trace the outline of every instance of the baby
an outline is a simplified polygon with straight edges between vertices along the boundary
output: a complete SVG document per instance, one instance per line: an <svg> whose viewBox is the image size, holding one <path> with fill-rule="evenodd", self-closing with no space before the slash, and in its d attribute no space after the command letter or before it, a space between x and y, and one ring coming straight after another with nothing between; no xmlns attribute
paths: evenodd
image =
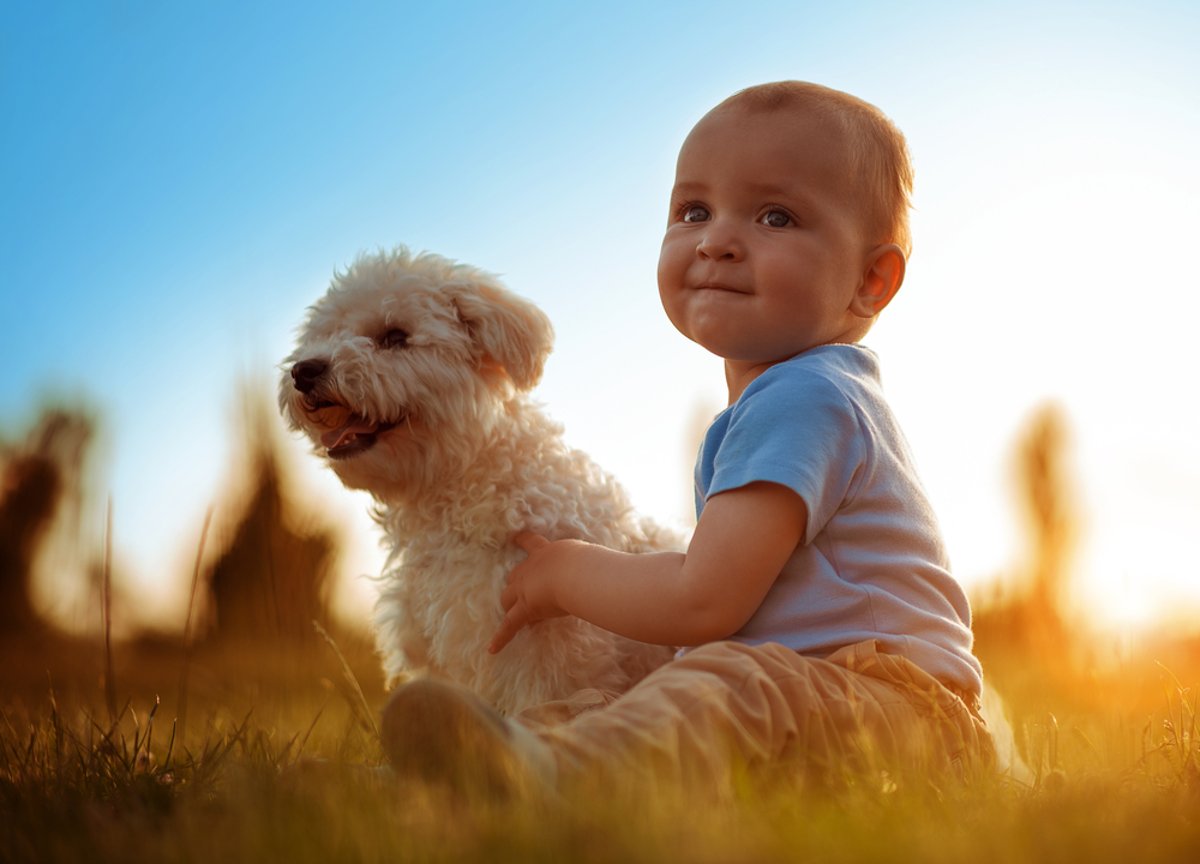
<svg viewBox="0 0 1200 864"><path fill-rule="evenodd" d="M489 649L499 653L519 630L555 616L574 615L634 640L683 647L676 658L617 699L552 725L531 716L503 721L468 693L436 681L416 682L398 690L385 710L382 742L394 768L460 784L479 779L493 787L601 776L625 782L638 773L719 789L740 772L779 772L804 777L877 767L963 770L991 764L992 742L978 709L983 677L972 647L968 599L951 575L935 519L901 432L882 394L877 357L859 343L902 286L910 244L908 213L912 174L904 137L879 110L851 95L804 82L780 82L741 90L701 118L681 147L658 271L660 297L669 319L683 335L723 358L730 405L708 428L695 470L698 523L686 553L628 554L570 539L553 542L524 532L513 539L528 555L512 572L502 600L507 614Z"/></svg>

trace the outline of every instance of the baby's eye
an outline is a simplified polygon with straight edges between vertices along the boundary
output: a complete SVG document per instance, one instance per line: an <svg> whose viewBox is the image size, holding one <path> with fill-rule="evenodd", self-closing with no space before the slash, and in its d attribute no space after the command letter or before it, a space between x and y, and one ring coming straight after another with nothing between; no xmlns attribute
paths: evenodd
<svg viewBox="0 0 1200 864"><path fill-rule="evenodd" d="M783 228L793 223L792 217L785 211L778 209L773 209L768 211L760 218L760 222L768 227L777 228Z"/></svg>
<svg viewBox="0 0 1200 864"><path fill-rule="evenodd" d="M682 209L680 217L681 221L687 223L706 221L710 215L708 210L705 206L697 204L688 205Z"/></svg>

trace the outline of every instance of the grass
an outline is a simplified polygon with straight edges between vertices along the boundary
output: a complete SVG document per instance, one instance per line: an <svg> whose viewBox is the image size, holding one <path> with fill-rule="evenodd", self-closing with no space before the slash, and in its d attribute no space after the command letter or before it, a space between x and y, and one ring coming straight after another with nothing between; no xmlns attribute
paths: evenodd
<svg viewBox="0 0 1200 864"><path fill-rule="evenodd" d="M963 786L916 778L897 784L859 783L838 790L746 789L719 806L695 796L632 788L603 796L577 790L556 803L464 802L418 784L387 783L363 768L380 760L373 723L384 693L365 639L342 637L344 654L318 638L302 650L247 645L187 653L168 643L116 646L111 684L126 701L108 716L101 652L83 643L56 643L32 654L22 645L0 652L6 683L0 711L0 861L619 861L623 862L924 861L1195 861L1200 855L1200 748L1197 693L1183 684L1200 674L1194 653L1177 653L1170 667L1156 665L1151 652L1104 672L996 659L993 680L1006 693L1032 777L1028 786L997 777ZM191 729L184 731L175 722L181 671L189 665Z"/></svg>
<svg viewBox="0 0 1200 864"><path fill-rule="evenodd" d="M552 803L465 802L416 783L385 783L369 768L380 762L376 717L385 699L379 667L365 634L308 634L307 640L196 645L175 638L111 644L111 507L103 557L103 633L91 642L54 636L43 628L19 639L0 631L0 862L395 862L762 862L1192 862L1200 860L1200 640L1147 636L1118 650L1064 621L1063 585L1076 535L1070 484L1063 476L1061 417L1050 409L1038 416L1019 454L1034 562L1024 594L977 605L976 636L989 681L1004 697L1028 775L1025 783L994 776L963 785L921 776L856 782L831 790L747 787L719 805L692 790L571 790ZM252 583L269 598L275 634L305 630L304 603L283 604L320 584L317 572L298 565L321 559L323 546L289 532L281 473L260 466L259 489L239 537L220 559L235 586ZM209 522L206 517L195 562L185 632L202 631L191 615L200 585ZM30 486L11 514L37 513L38 490ZM306 572L308 580L284 586L275 575ZM297 612L296 626L280 626L282 612ZM272 439L251 433L248 448Z"/></svg>

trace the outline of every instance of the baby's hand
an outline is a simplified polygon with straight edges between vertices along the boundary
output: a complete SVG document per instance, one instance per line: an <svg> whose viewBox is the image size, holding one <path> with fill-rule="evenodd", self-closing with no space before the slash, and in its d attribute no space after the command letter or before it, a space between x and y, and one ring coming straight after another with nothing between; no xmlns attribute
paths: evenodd
<svg viewBox="0 0 1200 864"><path fill-rule="evenodd" d="M522 628L547 618L568 614L559 607L554 597L553 582L555 571L561 565L557 560L556 549L569 541L552 542L536 534L523 532L514 537L514 542L527 553L527 558L516 566L507 577L507 584L501 596L501 603L506 615L488 647L489 653L496 654L506 646Z"/></svg>

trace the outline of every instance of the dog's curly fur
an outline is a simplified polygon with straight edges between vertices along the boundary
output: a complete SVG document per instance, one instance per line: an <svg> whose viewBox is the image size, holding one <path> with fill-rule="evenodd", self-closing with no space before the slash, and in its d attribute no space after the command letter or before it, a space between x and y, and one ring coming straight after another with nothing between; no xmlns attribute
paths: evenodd
<svg viewBox="0 0 1200 864"><path fill-rule="evenodd" d="M282 410L292 427L304 432L346 486L371 492L391 549L375 613L377 642L389 683L426 669L466 685L505 713L513 713L590 688L617 694L670 657L670 649L633 642L571 617L549 619L524 630L497 656L488 655L486 645L502 619L499 599L506 574L523 555L510 541L516 532L528 529L553 539L576 538L631 552L678 548L678 538L635 515L621 487L582 453L564 445L560 429L526 395L539 379L554 336L548 320L534 305L506 291L492 275L432 254L413 255L403 248L358 258L349 269L336 275L326 295L310 309L295 350L284 362L279 396Z"/></svg>

